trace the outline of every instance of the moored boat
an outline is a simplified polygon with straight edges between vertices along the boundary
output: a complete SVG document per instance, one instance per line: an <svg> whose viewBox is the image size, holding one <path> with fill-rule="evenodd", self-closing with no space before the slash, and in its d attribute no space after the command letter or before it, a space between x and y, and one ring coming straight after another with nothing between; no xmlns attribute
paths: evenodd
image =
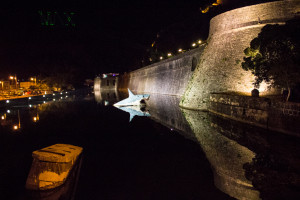
<svg viewBox="0 0 300 200"><path fill-rule="evenodd" d="M57 144L38 150L37 150L32 153L33 159L32 165L26 182L26 189L33 190L44 190L53 189L60 186L64 184L70 173L72 169L81 155L83 149L77 146L66 144Z"/></svg>

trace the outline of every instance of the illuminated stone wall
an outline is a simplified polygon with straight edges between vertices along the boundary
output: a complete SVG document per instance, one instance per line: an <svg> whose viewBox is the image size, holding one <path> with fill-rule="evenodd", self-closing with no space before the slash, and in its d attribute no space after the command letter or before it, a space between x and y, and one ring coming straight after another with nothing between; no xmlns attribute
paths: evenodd
<svg viewBox="0 0 300 200"><path fill-rule="evenodd" d="M268 129L282 132L287 134L299 136L300 130L300 124L298 123L300 120L300 103L282 102L277 99L261 98L254 97L233 95L223 94L210 94L208 106L208 110L213 113L229 118Z"/></svg>
<svg viewBox="0 0 300 200"><path fill-rule="evenodd" d="M101 90L117 90L117 87L119 78L117 77L112 76L108 76L105 78L96 77L94 80L94 90L100 91Z"/></svg>
<svg viewBox="0 0 300 200"><path fill-rule="evenodd" d="M242 70L241 65L244 55L243 50L249 46L251 40L257 36L263 26L270 23L282 23L300 14L300 5L299 0L286 0L249 6L229 11L219 15L213 18L210 23L210 31L207 45L201 57L200 62L191 79L180 103L180 106L192 109L207 109L209 101L209 97L211 93L225 93L236 92L245 94L249 94L253 88L252 83L254 79L250 73ZM264 88L260 88L260 92L263 92Z"/></svg>
<svg viewBox="0 0 300 200"><path fill-rule="evenodd" d="M195 141L196 140L191 130L189 125L183 115L181 110L178 105L180 100L180 96L175 96L156 94L152 94L148 102L147 100L147 109L148 109L151 116L151 119L156 121L165 126L170 128L171 130L175 130L177 131L182 135L187 138Z"/></svg>
<svg viewBox="0 0 300 200"><path fill-rule="evenodd" d="M201 55L205 46L204 44L196 49L187 52L148 66L131 72L126 74L121 77L118 87L119 90L127 90L127 87L135 93L155 93L173 95L182 96L189 81L191 77L193 68L195 69L200 60Z"/></svg>

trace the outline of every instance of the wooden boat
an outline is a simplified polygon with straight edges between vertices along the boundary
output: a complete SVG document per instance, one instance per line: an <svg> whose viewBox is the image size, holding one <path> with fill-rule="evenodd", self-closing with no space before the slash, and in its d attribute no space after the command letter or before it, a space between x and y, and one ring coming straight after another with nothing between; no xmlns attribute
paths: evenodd
<svg viewBox="0 0 300 200"><path fill-rule="evenodd" d="M26 189L31 190L46 190L53 189L60 186L64 184L70 173L70 172L81 155L83 149L77 146L66 144L57 144L38 150L34 151L32 154L33 158L33 162L26 182Z"/></svg>

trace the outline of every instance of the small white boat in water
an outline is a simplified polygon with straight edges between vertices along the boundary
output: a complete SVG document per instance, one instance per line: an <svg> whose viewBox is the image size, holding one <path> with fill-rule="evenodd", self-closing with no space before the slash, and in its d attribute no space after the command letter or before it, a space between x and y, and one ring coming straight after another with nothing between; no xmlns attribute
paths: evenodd
<svg viewBox="0 0 300 200"><path fill-rule="evenodd" d="M127 106L137 106L143 104L145 104L145 100L147 100L151 97L150 96L149 94L135 95L128 89L129 97L125 99L114 104L114 106L118 107Z"/></svg>

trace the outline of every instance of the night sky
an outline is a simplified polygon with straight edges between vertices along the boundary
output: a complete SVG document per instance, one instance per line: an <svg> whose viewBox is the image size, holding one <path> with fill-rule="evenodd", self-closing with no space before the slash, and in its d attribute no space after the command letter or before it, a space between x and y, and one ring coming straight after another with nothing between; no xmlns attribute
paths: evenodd
<svg viewBox="0 0 300 200"><path fill-rule="evenodd" d="M0 10L0 79L6 79L9 74L17 74L20 79L35 75L46 76L56 73L68 73L79 74L81 78L94 78L96 74L112 72L123 72L133 70L147 64L151 52L156 51L160 53L176 52L178 48L189 49L192 42L200 39L205 40L208 34L209 20L215 15L231 9L268 1L258 0L247 0L243 1L235 0L224 0L221 5L211 8L208 13L203 14L200 9L217 1L211 0L182 0L178 1L164 0L146 0L132 1L128 0L90 1L79 0L67 1L58 0L33 2L13 0L1 5ZM45 25L48 11L52 20L52 25ZM155 41L154 49L150 45Z"/></svg>

